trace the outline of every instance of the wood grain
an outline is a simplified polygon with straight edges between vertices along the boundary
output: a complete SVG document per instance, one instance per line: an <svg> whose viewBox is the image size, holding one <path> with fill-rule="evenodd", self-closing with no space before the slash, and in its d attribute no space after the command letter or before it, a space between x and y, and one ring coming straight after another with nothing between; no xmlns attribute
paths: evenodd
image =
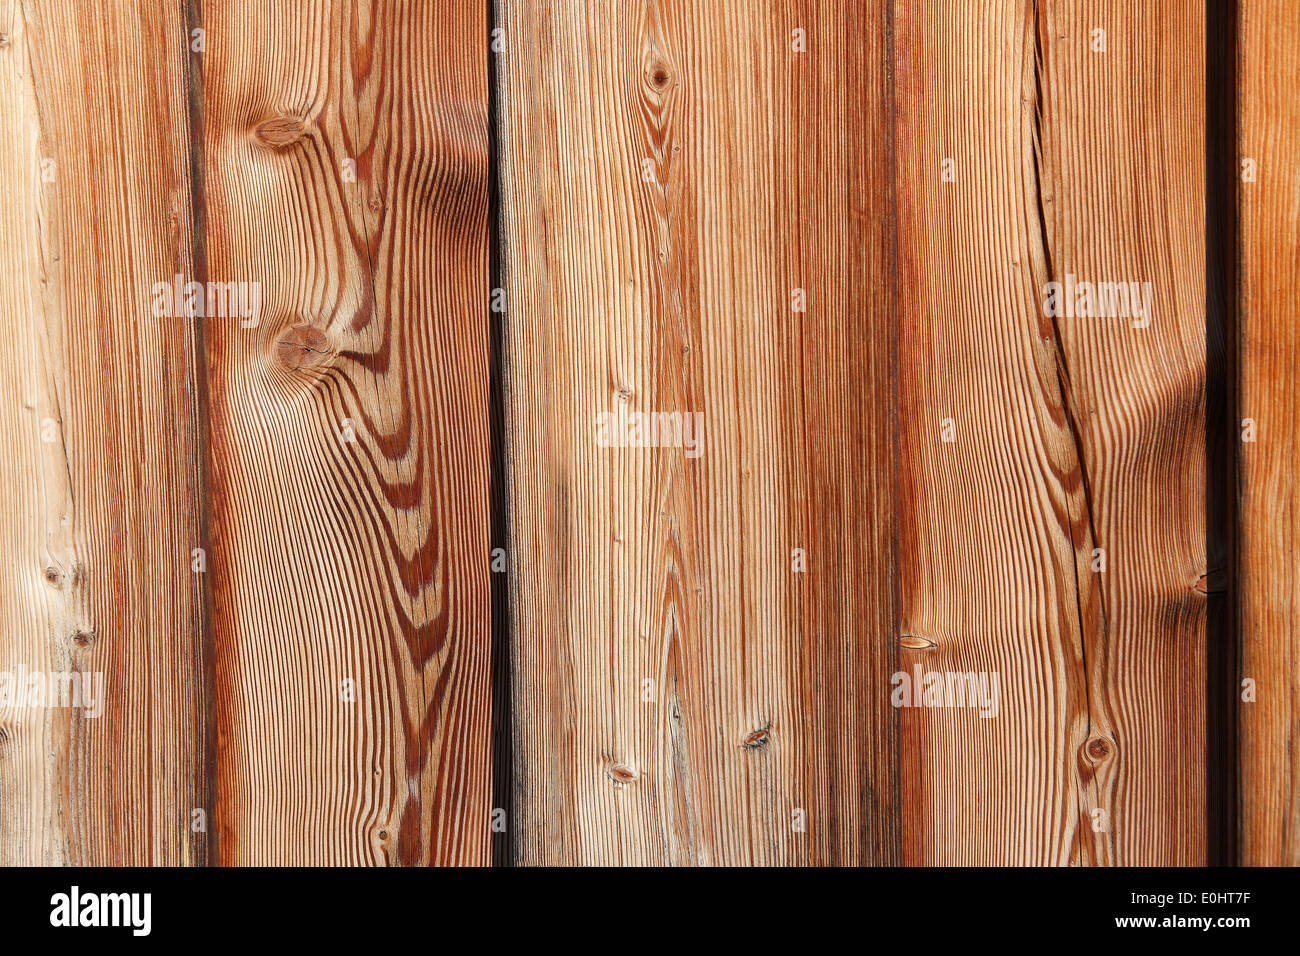
<svg viewBox="0 0 1300 956"><path fill-rule="evenodd" d="M0 864L209 865L1104 865L1298 864L1295 509L1296 405L1287 376L1300 342L1284 303L1297 269L1300 12L1279 0L1239 0L1235 6L1066 0L918 3L907 0L621 0L543 4L514 0L105 0L0 0L0 683L16 672L102 674L103 714L0 700ZM998 680L993 700L900 707L899 688L925 672ZM1143 311L1077 314L1079 285L1132 282ZM690 430L613 448L604 416L652 415ZM159 292L193 281L206 293L201 315Z"/></svg>
<svg viewBox="0 0 1300 956"><path fill-rule="evenodd" d="M207 277L217 281L260 281L263 313L255 329L231 319L209 319L215 629L220 736L218 821L222 864L475 864L488 860L490 829L487 345L487 30L483 8L447 0L435 3L204 3L208 37L203 90Z"/></svg>
<svg viewBox="0 0 1300 956"><path fill-rule="evenodd" d="M1086 647L1090 733L1079 762L1086 813L1103 808L1109 825L1082 850L1090 862L1123 865L1197 865L1206 862L1205 699L1206 600L1209 583L1205 538L1206 399L1205 290L1205 23L1202 9L1185 6L1122 12L1108 5L1055 4L1044 8L1038 24L1047 63L1044 74L1043 175L1057 201L1045 216L1053 273L1150 284L1149 316L1061 323L1060 340L1083 493L1087 497L1092 546L1106 550L1107 571L1095 575L1098 619ZM1105 53L1075 41L1105 30Z"/></svg>
<svg viewBox="0 0 1300 956"><path fill-rule="evenodd" d="M508 46L502 59L503 259L507 292L515 755L515 843L519 863L690 864L882 863L898 859L893 714L883 693L896 653L890 562L893 490L889 360L888 171L883 8L849 4L635 3L546 7L511 2L500 8ZM704 453L690 458L684 448L603 448L596 445L596 415L684 411L704 415ZM806 36L806 53L791 47L796 29ZM806 571L795 571L795 548L806 554ZM806 296L806 311L794 311L796 288Z"/></svg>
<svg viewBox="0 0 1300 956"><path fill-rule="evenodd" d="M1166 864L1203 862L1204 590L1204 363L1201 99L1202 25L1195 12L1119 13L1103 4L1016 4L934 9L900 5L896 26L899 171L901 532L902 629L934 645L904 654L929 670L998 674L1001 699L997 716L986 720L967 709L907 709L902 727L904 777L913 785L904 815L907 862L983 864ZM1150 281L1155 295L1151 325L1137 329L1126 317L1045 316L1044 288L1071 275L1081 282ZM1105 53L1091 49L1095 28L1106 30Z"/></svg>
<svg viewBox="0 0 1300 956"><path fill-rule="evenodd" d="M204 720L208 692L200 634L207 614L200 579L189 570L203 503L196 490L194 333L181 322L151 316L152 278L187 269L190 192L183 26L177 6L117 4L109 16L87 18L80 3L0 4L0 97L4 112L0 174L5 194L0 293L6 346L0 359L4 420L0 480L5 506L0 524L0 668L103 675L104 702L97 718L84 708L8 707L0 717L0 860L28 864L188 864L206 861L206 835L191 832L191 810L208 806Z"/></svg>
<svg viewBox="0 0 1300 956"><path fill-rule="evenodd" d="M1300 770L1295 742L1300 728L1300 691L1297 687L1297 625L1300 620L1300 568L1295 547L1300 524L1294 475L1300 447L1300 412L1292 380L1300 346L1291 297L1300 275L1300 187L1295 172L1295 158L1300 147L1300 109L1293 94L1300 77L1300 11L1293 4L1244 0L1239 5L1239 162L1250 162L1240 170L1240 284L1238 301L1241 429L1239 569L1241 602L1241 668L1237 679L1253 681L1253 701L1245 701L1246 687L1239 688L1240 737L1239 804L1240 863L1251 865L1300 865Z"/></svg>
<svg viewBox="0 0 1300 956"><path fill-rule="evenodd" d="M61 710L5 712L0 757L5 862L148 863L485 863L490 839L487 352L487 64L485 11L466 4L210 4L118 3L92 21L73 3L3 6L4 182L15 198L5 209L6 430L3 606L2 665L45 670L80 668L104 672L109 700L98 720ZM156 315L155 282L256 283L260 314ZM57 179L41 182L44 158L57 161Z"/></svg>

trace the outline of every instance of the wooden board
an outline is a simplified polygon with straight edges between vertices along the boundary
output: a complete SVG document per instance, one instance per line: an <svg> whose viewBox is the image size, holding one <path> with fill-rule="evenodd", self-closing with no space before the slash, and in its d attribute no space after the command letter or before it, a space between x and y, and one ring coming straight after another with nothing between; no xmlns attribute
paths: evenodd
<svg viewBox="0 0 1300 956"><path fill-rule="evenodd" d="M507 47L500 59L504 279L508 302L507 366L512 579L516 860L528 864L754 864L898 862L896 718L884 694L897 654L892 578L894 455L890 418L889 130L884 8L849 4L633 3L546 6L508 2L499 9ZM681 443L664 447L599 447L597 415L701 414L705 440L696 457Z"/></svg>
<svg viewBox="0 0 1300 956"><path fill-rule="evenodd" d="M1293 4L1244 0L1239 4L1239 132L1240 281L1238 307L1241 438L1239 575L1241 600L1241 656L1238 686L1240 723L1239 824L1240 862L1250 865L1300 865L1300 771L1295 744L1300 727L1300 693L1297 689L1297 626L1300 621L1300 569L1295 546L1300 527L1294 476L1300 451L1300 411L1292 380L1300 348L1290 288L1300 279L1298 230L1300 226L1300 186L1294 172L1294 158L1300 146L1300 110L1293 93L1300 80L1300 11Z"/></svg>
<svg viewBox="0 0 1300 956"><path fill-rule="evenodd" d="M1197 11L1119 12L1103 4L1005 4L902 9L895 24L899 161L899 374L902 481L900 535L901 627L923 646L904 657L930 671L997 674L1001 700L995 717L964 709L910 708L903 713L901 761L912 788L904 811L908 863L1023 864L1190 864L1204 861L1203 837L1204 557L1204 362L1201 101L1202 25ZM1151 319L1047 313L1047 283L1075 282L1151 282ZM1095 50L1095 29L1105 30L1105 51Z"/></svg>
<svg viewBox="0 0 1300 956"><path fill-rule="evenodd" d="M155 278L190 269L190 173L183 24L176 6L117 4L111 16L87 18L80 3L0 4L0 92L4 116L0 175L5 195L0 297L6 345L0 363L4 394L0 484L5 502L0 528L0 666L6 673L81 674L92 681L90 707L9 706L0 715L0 861L11 864L187 864L208 862L206 835L191 830L192 811L210 805L204 711L211 691L201 635L209 620L202 579L191 572L191 551L199 542L204 497L198 494L195 333L182 322L152 316L151 286ZM95 681L102 681L102 702L93 704Z"/></svg>
<svg viewBox="0 0 1300 956"><path fill-rule="evenodd" d="M487 333L487 31L482 7L443 0L436 3L204 3L207 37L202 90L207 281L261 283L260 323L215 318L207 322L212 454L212 539L220 799L215 809L223 864L485 864L490 850L490 690Z"/></svg>

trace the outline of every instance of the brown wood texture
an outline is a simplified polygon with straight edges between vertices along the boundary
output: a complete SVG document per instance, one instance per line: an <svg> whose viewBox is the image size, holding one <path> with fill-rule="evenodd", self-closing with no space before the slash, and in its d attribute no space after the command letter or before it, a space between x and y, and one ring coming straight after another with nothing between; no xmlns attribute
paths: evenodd
<svg viewBox="0 0 1300 956"><path fill-rule="evenodd" d="M557 0L0 0L0 864L813 865L1300 863L1295 642L1293 317L1284 308L1297 260L1297 7L1279 0L1239 0L1239 6L1087 0ZM102 713L14 699L13 676L102 677ZM667 431L623 432L639 415Z"/></svg>
<svg viewBox="0 0 1300 956"><path fill-rule="evenodd" d="M501 62L504 237L508 307L510 491L514 569L515 842L522 863L693 864L898 863L894 716L881 694L896 656L891 572L893 457L890 423L889 166L883 8L840 4L669 3L547 6L509 2L503 12L508 47ZM698 412L704 423L702 455L679 448L597 448L596 415ZM791 49L800 28L812 53Z"/></svg>
<svg viewBox="0 0 1300 956"><path fill-rule="evenodd" d="M1300 12L1294 4L1245 0L1240 5L1239 63L1240 255L1239 335L1241 442L1240 588L1241 600L1241 679L1254 685L1240 687L1240 861L1252 865L1300 865L1300 785L1296 742L1300 732L1300 691L1297 687L1300 565L1295 542L1300 526L1294 474L1300 450L1299 415L1293 380L1300 347L1294 311L1290 306L1292 285L1300 279L1300 185L1295 174L1295 157L1300 149L1300 108L1294 91L1300 83Z"/></svg>
<svg viewBox="0 0 1300 956"><path fill-rule="evenodd" d="M490 840L487 353L488 161L486 9L461 3L118 4L89 21L78 4L5 5L5 183L20 200L6 209L4 315L14 347L7 350L5 493L21 503L5 512L4 663L9 667L102 671L108 700L97 721L32 709L6 718L0 776L6 799L4 853L11 862L280 864L486 863ZM154 316L151 289L179 274L183 281L259 284L257 323L240 316ZM57 161L57 180L41 183L39 159Z"/></svg>
<svg viewBox="0 0 1300 956"><path fill-rule="evenodd" d="M208 4L203 100L207 277L221 281L261 281L262 320L253 330L231 321L209 322L215 670L225 693L218 703L220 800L215 808L223 863L484 863L489 849L489 717L487 330L487 11L460 2L349 4Z"/></svg>
<svg viewBox="0 0 1300 956"><path fill-rule="evenodd" d="M1204 425L1202 26L1196 10L1120 14L1103 4L1005 4L908 8L895 23L899 167L899 413L902 460L900 556L902 630L924 639L924 649L905 653L929 669L996 672L1002 693L998 717L984 720L971 710L905 710L902 738L909 862L1164 864L1203 862L1203 719ZM1154 293L1151 322L1142 329L1123 317L1044 316L1044 287L1072 275L1080 282L1150 281ZM1094 29L1105 30L1105 52L1091 49Z"/></svg>
<svg viewBox="0 0 1300 956"><path fill-rule="evenodd" d="M197 536L194 331L182 323L152 318L150 290L154 278L189 269L190 192L183 21L178 7L118 5L111 17L86 19L79 3L7 4L0 6L0 95L3 99L4 281L0 286L6 342L3 364L3 587L0 591L0 668L15 671L102 674L102 713L88 718L86 708L5 707L0 728L0 791L3 795L0 856L4 863L176 864L204 862L204 841L190 830L191 809L206 805L204 710L208 692L198 634L207 623L201 583L189 569Z"/></svg>

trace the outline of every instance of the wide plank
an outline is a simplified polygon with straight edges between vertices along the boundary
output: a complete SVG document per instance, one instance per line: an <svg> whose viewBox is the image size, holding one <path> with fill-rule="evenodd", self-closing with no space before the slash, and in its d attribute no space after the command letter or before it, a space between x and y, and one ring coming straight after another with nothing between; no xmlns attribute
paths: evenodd
<svg viewBox="0 0 1300 956"><path fill-rule="evenodd" d="M903 712L901 761L909 787L903 818L906 862L932 864L1193 864L1204 860L1204 462L1203 21L1199 9L1117 10L1104 4L1008 2L977 6L897 4L895 29L899 250L900 575L902 631L912 637L903 660L923 673L972 675L999 694L975 708L955 698ZM1083 284L1124 283L1136 307L1076 308Z"/></svg>
<svg viewBox="0 0 1300 956"><path fill-rule="evenodd" d="M1292 379L1300 356L1300 336L1291 302L1291 285L1300 278L1300 184L1295 173L1295 157L1300 149L1300 107L1294 93L1300 81L1300 8L1286 2L1239 0L1238 61L1239 278L1236 340L1239 348L1240 534L1238 546L1240 602L1240 672L1232 676L1239 709L1239 862L1245 865L1300 866L1300 691L1297 687L1297 657L1300 653L1300 562L1296 549L1300 519L1294 475L1300 455L1300 409Z"/></svg>
<svg viewBox="0 0 1300 956"><path fill-rule="evenodd" d="M456 1L204 3L203 123L205 222L202 281L259 283L260 316L210 317L206 324L212 455L212 548L219 747L217 819L221 864L481 864L489 861L491 834L488 338L488 51L485 7Z"/></svg>
<svg viewBox="0 0 1300 956"><path fill-rule="evenodd" d="M505 48L497 60L501 144L512 632L514 859L523 864L754 864L898 862L896 714L888 705L887 685L898 654L892 572L894 457L891 422L889 184L885 7L840 3L621 3L499 5ZM663 414L702 422L703 433L672 433L661 444L612 447L630 416Z"/></svg>

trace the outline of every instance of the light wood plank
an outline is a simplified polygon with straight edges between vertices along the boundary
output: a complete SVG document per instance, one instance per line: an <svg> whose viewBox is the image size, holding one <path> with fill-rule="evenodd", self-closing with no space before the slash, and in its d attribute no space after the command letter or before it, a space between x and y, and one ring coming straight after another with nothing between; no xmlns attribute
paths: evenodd
<svg viewBox="0 0 1300 956"><path fill-rule="evenodd" d="M893 458L890 424L887 99L883 8L834 3L620 3L546 6L502 4L507 49L500 61L504 255L507 295L515 757L515 842L520 863L713 864L892 862L898 857L893 714L885 693L896 654L891 571ZM597 415L618 412L702 414L704 449L597 447ZM792 49L794 30L805 31L805 52ZM806 554L806 571L794 571L794 549ZM806 311L794 311L794 289L806 295Z"/></svg>
<svg viewBox="0 0 1300 956"><path fill-rule="evenodd" d="M221 862L232 864L468 864L488 861L491 782L488 547L487 240L487 30L483 6L442 0L435 3L205 3L204 116L207 278L261 283L261 324L245 329L237 318L209 319L214 518L212 569L216 586Z"/></svg>
<svg viewBox="0 0 1300 956"><path fill-rule="evenodd" d="M980 7L896 5L895 34L899 152L899 332L902 628L924 646L904 658L930 671L997 675L1000 694L996 716L982 718L973 708L908 708L902 726L904 776L915 783L904 817L906 862L986 864L1188 864L1204 859L1204 441L1202 22L1198 10L1133 11L1108 5L1004 2ZM1151 282L1154 320L1142 329L1125 317L1048 316L1043 304L1047 282ZM1094 28L1106 30L1106 52L1092 51Z"/></svg>
<svg viewBox="0 0 1300 956"><path fill-rule="evenodd" d="M208 809L203 581L191 571L191 553L201 535L193 336L184 322L152 316L151 286L155 278L188 268L190 197L184 25L177 5L113 3L93 17L82 3L0 4L0 96L3 114L0 172L4 193L0 291L6 346L0 359L4 386L0 598L0 668L102 675L104 699L98 718L81 708L7 708L0 717L0 857L4 862L97 865L202 863L208 858L206 834L191 830L193 809Z"/></svg>
<svg viewBox="0 0 1300 956"><path fill-rule="evenodd" d="M1292 378L1300 355L1300 336L1292 303L1300 271L1300 187L1294 169L1300 146L1300 108L1295 95L1300 76L1300 9L1290 3L1240 0L1238 150L1245 180L1240 184L1239 410L1243 420L1240 466L1240 512L1241 678L1253 681L1253 701L1245 701L1246 688L1240 688L1239 861L1245 865L1300 866L1300 788L1300 689L1297 685L1300 562L1296 549L1300 520L1294 477L1300 452L1300 410Z"/></svg>

